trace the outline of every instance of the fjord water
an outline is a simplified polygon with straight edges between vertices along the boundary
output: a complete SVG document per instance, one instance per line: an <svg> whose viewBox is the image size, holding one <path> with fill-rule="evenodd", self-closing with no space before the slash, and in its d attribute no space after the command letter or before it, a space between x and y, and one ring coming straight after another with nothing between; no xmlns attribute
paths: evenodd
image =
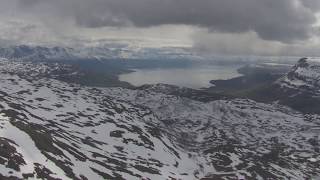
<svg viewBox="0 0 320 180"><path fill-rule="evenodd" d="M179 68L163 68L141 69L132 69L135 71L130 73L120 75L119 78L122 81L128 82L136 86L140 86L146 84L154 84L161 83L175 85L183 87L193 88L198 89L213 86L210 84L210 80L224 80L240 76L242 75L237 72L237 69L241 66L235 65L198 65L196 66L187 67Z"/></svg>

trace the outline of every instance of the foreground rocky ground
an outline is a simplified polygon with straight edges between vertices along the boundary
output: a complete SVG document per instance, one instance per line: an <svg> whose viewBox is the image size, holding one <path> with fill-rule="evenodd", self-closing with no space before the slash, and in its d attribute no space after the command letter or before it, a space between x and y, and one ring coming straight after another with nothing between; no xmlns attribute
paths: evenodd
<svg viewBox="0 0 320 180"><path fill-rule="evenodd" d="M246 99L214 98L210 100L197 99L191 90L160 84L133 89L119 88L95 88L59 81L64 78L76 78L80 74L70 66L58 64L32 63L3 60L0 63L0 178L5 179L112 179L139 179L143 178L158 179L229 179L244 177L248 179L309 179L320 175L320 117L315 114L304 114L274 102L266 104ZM276 82L281 83L291 78L289 73L288 77ZM202 96L197 92L197 98Z"/></svg>

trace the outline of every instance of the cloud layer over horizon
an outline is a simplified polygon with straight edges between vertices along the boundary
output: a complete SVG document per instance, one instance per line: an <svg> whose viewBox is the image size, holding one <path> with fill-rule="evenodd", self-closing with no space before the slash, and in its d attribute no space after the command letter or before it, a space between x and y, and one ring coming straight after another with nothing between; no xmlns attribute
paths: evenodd
<svg viewBox="0 0 320 180"><path fill-rule="evenodd" d="M178 39L184 42L183 38L193 42L195 49L199 49L216 52L231 54L242 53L259 53L264 48L269 48L267 54L278 53L287 47L298 47L303 45L312 44L312 48L315 49L319 33L319 24L317 15L320 8L320 0L201 0L197 1L193 0L1 0L0 14L5 18L9 18L14 17L26 22L40 22L51 34L47 36L71 34L76 38L77 34L82 29L91 30L95 32L91 34L92 38L97 36L97 31L106 31L111 28L118 28L120 32L124 31L128 32L128 29L139 29L143 31L151 32L154 37L163 32L163 26L169 27L173 27L172 31L178 31L170 35L170 29L166 31L169 39L181 29L176 27L189 27L188 33L182 32ZM240 41L248 44L248 47L242 47L236 43L229 42L232 41ZM156 29L160 27L162 31L158 33ZM261 48L261 50L253 49L251 48ZM270 48L275 50L269 52ZM248 48L242 50L238 48ZM0 31L2 27L0 22Z"/></svg>

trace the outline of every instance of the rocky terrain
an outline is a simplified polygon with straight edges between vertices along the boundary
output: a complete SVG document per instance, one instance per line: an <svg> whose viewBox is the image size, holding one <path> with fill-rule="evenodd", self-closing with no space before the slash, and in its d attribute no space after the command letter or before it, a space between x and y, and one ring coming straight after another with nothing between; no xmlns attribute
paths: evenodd
<svg viewBox="0 0 320 180"><path fill-rule="evenodd" d="M320 102L319 89L320 67L319 60L312 58L303 58L298 61L298 63L288 70L288 72L275 79L270 82L266 80L267 83L261 83L263 84L254 88L247 88L247 90L239 93L241 98L243 97L266 103L271 103L275 102L283 105L288 106L296 110L306 113L320 114L320 108L319 104Z"/></svg>
<svg viewBox="0 0 320 180"><path fill-rule="evenodd" d="M242 177L246 179L308 179L320 176L320 116L312 113L302 113L277 103L259 103L253 100L214 96L195 91L162 84L145 86L133 89L117 87L109 88L88 87L74 83L62 81L63 77L76 77L82 73L70 66L61 64L31 63L0 59L0 179L77 179L81 180L112 179L183 179L236 179ZM311 67L306 71L300 68L300 61L296 68L299 75L294 74L276 82L284 85L278 86L289 88L301 83L300 74L312 74L312 78L302 80L315 90L319 87L313 80L318 77L316 68Z"/></svg>
<svg viewBox="0 0 320 180"><path fill-rule="evenodd" d="M304 92L305 93L311 94L316 97L320 95L320 63L316 62L308 62L306 57L299 60L299 61L291 70L287 75L277 81L276 83L282 87L280 88L296 91L296 94Z"/></svg>

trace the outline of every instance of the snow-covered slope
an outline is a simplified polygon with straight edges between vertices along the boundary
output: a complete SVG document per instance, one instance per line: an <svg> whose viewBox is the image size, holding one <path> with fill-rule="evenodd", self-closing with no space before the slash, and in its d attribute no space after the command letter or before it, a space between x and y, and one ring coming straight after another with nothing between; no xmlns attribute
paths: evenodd
<svg viewBox="0 0 320 180"><path fill-rule="evenodd" d="M127 102L115 99L105 94L100 93L98 88L86 88L49 79L25 79L24 74L19 76L1 72L1 84L0 93L2 94L0 102L2 121L4 125L1 134L12 134L5 137L5 142L12 142L11 147L15 148L24 162L12 160L10 156L5 159L2 168L8 167L3 175L10 176L10 170L13 176L21 178L36 172L35 176L39 177L43 176L47 178L58 176L63 179L66 175L71 179L99 179L103 177L109 179L119 178L136 179L143 177L148 177L152 179L161 179L168 176L183 177L192 177L192 173L197 170L200 159L190 159L187 154L175 148L168 138L161 134L160 122L149 109L133 105ZM36 153L41 151L45 160L33 158L30 154L20 153L28 146L32 149L25 149L30 153L35 148L39 149ZM35 163L45 167L50 170L36 171ZM26 139L25 144L19 144L18 138ZM22 132L15 137L11 129ZM42 162L52 163L54 167L48 166ZM59 171L64 171L65 176L59 176ZM7 165L11 160L15 168ZM175 167L177 163L185 165ZM187 172L189 175L179 175ZM34 142L29 146L27 142Z"/></svg>
<svg viewBox="0 0 320 180"><path fill-rule="evenodd" d="M299 61L286 76L279 80L277 83L279 83L282 87L292 89L298 89L299 91L303 91L303 90L314 93L315 94L320 94L320 62L310 61L306 61L309 59L305 58L303 58L299 60Z"/></svg>
<svg viewBox="0 0 320 180"><path fill-rule="evenodd" d="M133 103L149 107L165 125L164 129L170 138L174 140L175 144L185 150L198 153L198 156L202 156L206 157L207 165L212 166L205 172L212 175L213 179L220 177L225 177L234 178L241 174L258 179L275 178L273 179L284 178L303 179L305 175L310 174L307 169L314 171L319 171L320 169L316 168L319 161L318 151L319 146L310 144L311 141L319 142L317 135L319 132L320 119L316 116L308 115L303 115L285 107L273 104L269 105L248 100L241 99L227 100L220 100L204 103L171 95L160 94L154 91L154 86L150 90L136 91L113 88L104 90L109 94L112 94L112 96L131 101ZM309 167L303 170L298 168L298 163L307 163ZM310 161L316 161L312 166Z"/></svg>
<svg viewBox="0 0 320 180"><path fill-rule="evenodd" d="M191 99L176 93L185 91L166 85L147 86L136 90L121 88L92 88L59 81L51 78L60 75L45 64L29 64L27 71L20 62L1 60L0 67L0 178L9 177L20 179L30 177L34 179L48 178L69 179L133 179L149 178L153 180L174 179L192 180L207 177L214 179L229 179L244 176L249 179L306 179L320 174L319 136L320 126L320 118L316 115L304 115L286 107L273 104L265 104L245 99L219 100L204 102ZM169 89L173 89L175 93L164 93Z"/></svg>
<svg viewBox="0 0 320 180"><path fill-rule="evenodd" d="M247 97L255 100L261 102L276 103L288 106L296 110L300 111L304 113L313 113L320 114L320 60L313 58L303 58L298 61L298 63L291 68L291 70L273 83L253 89L247 93Z"/></svg>

